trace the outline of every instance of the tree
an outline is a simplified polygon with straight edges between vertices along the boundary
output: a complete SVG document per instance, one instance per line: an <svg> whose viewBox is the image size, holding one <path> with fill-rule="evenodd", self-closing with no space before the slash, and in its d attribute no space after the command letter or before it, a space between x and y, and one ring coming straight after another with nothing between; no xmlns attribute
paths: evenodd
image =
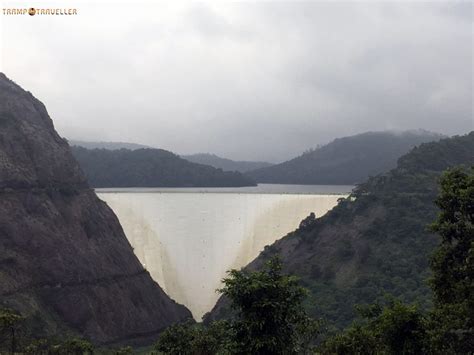
<svg viewBox="0 0 474 355"><path fill-rule="evenodd" d="M16 338L17 328L20 323L24 318L11 309L0 309L0 333L9 340L9 345L8 347L11 354L15 353L17 349L17 336Z"/></svg>
<svg viewBox="0 0 474 355"><path fill-rule="evenodd" d="M448 353L465 353L472 352L474 348L474 168L471 168L470 172L458 168L449 170L443 174L440 183L440 193L436 203L441 211L436 222L431 226L433 231L437 232L442 238L440 245L432 257L431 266L433 273L431 284L434 294L435 307L432 313L430 330L433 350Z"/></svg>
<svg viewBox="0 0 474 355"><path fill-rule="evenodd" d="M321 353L342 354L419 354L424 352L426 340L425 318L415 305L406 305L395 299L389 299L388 304L384 307L378 304L356 307L363 320L360 322L355 322L343 332L332 336L325 340L320 348Z"/></svg>
<svg viewBox="0 0 474 355"><path fill-rule="evenodd" d="M155 350L167 354L185 355L190 354L196 355L225 354L305 354L310 352L315 339L320 331L321 324L307 316L303 306L303 301L306 296L306 290L298 284L298 280L294 277L283 274L281 260L277 257L273 257L261 271L232 270L228 272L229 276L223 280L224 287L218 291L228 298L236 314L232 320L213 322L206 326L190 322L171 326L162 333L155 346Z"/></svg>
<svg viewBox="0 0 474 355"><path fill-rule="evenodd" d="M377 316L373 320L372 328L373 327L375 336L379 339L385 352L395 354L418 354L422 353L425 347L426 332L425 327L425 318L416 305L406 305L395 299Z"/></svg>
<svg viewBox="0 0 474 355"><path fill-rule="evenodd" d="M228 343L231 338L229 324L224 321L218 321L211 323L208 327L189 321L185 323L173 325L165 330L160 336L155 346L155 350L161 353L172 355L185 355L189 354L198 355L227 354Z"/></svg>
<svg viewBox="0 0 474 355"><path fill-rule="evenodd" d="M193 324L188 322L183 324L176 324L169 327L161 334L155 347L156 351L162 352L166 354L175 355L186 354L186 350L190 348L195 336L195 330Z"/></svg>
<svg viewBox="0 0 474 355"><path fill-rule="evenodd" d="M168 354L191 354L196 355L229 354L306 354L311 350L315 337L320 333L320 322L312 319L307 316L302 303L306 295L306 290L298 285L297 278L283 274L280 260L276 256L268 262L263 270L254 272L231 270L228 277L223 280L224 287L218 291L227 297L236 313L232 320L212 322L207 327L200 324L189 323L175 325L165 330L160 337L155 347L156 351Z"/></svg>
<svg viewBox="0 0 474 355"><path fill-rule="evenodd" d="M122 347L116 350L114 350L114 355L129 355L134 353L133 350L134 349L130 346L124 346L126 347Z"/></svg>
<svg viewBox="0 0 474 355"><path fill-rule="evenodd" d="M374 333L365 327L358 324L353 324L344 331L327 338L319 347L319 353L326 354L336 354L340 355L359 354L365 354L370 355L378 353L378 346L377 341L373 334Z"/></svg>
<svg viewBox="0 0 474 355"><path fill-rule="evenodd" d="M68 339L60 345L60 349L59 354L72 354L77 355L92 354L94 349L93 345L88 341L84 339L78 338L72 338Z"/></svg>
<svg viewBox="0 0 474 355"><path fill-rule="evenodd" d="M311 342L319 333L320 323L309 318L306 313L302 303L307 293L305 289L298 284L297 278L283 274L281 260L277 257L273 257L266 265L262 271L251 272L231 270L228 277L223 280L224 286L219 291L231 301L231 306L236 313L236 318L232 321L233 337L233 353L270 354L290 354L303 353L309 349Z"/></svg>
<svg viewBox="0 0 474 355"><path fill-rule="evenodd" d="M67 338L63 341L59 341L58 339L49 338L45 339L35 339L31 340L29 345L24 348L24 353L28 354L41 355L83 355L92 354L94 349L93 345L88 341L80 338L76 338ZM123 354L123 352L114 352L118 354Z"/></svg>
<svg viewBox="0 0 474 355"><path fill-rule="evenodd" d="M469 172L460 168L445 171L440 181L440 193L435 203L441 209L437 220L430 228L441 236L441 242L430 261L433 274L430 282L434 296L434 308L424 315L418 311L417 307L403 304L399 301L390 302L385 309L376 304L366 308L362 313L365 319L363 324L354 324L342 333L331 337L324 342L320 350L324 353L346 354L351 353L385 353L408 354L428 353L443 354L472 354L474 349L474 216L474 168Z"/></svg>

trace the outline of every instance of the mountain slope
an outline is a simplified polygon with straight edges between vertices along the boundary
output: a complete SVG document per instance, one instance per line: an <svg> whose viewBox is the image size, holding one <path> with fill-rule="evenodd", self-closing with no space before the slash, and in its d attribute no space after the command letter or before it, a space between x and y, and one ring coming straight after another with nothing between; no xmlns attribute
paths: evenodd
<svg viewBox="0 0 474 355"><path fill-rule="evenodd" d="M151 147L145 145L133 143L119 142L100 142L86 141L72 140L68 140L69 146L79 146L88 149L107 149L109 150L126 149L132 150L149 148Z"/></svg>
<svg viewBox="0 0 474 355"><path fill-rule="evenodd" d="M237 171L243 173L253 170L268 167L272 165L272 164L266 162L246 161L236 161L229 159L223 158L213 154L203 153L188 155L183 155L182 158L195 163L207 165L219 168L225 171Z"/></svg>
<svg viewBox="0 0 474 355"><path fill-rule="evenodd" d="M191 317L189 310L170 299L143 268L134 254L114 213L89 187L65 140L57 134L43 104L0 73L0 306L15 309L25 316L35 336L59 336L72 332L86 337L97 343L108 343L135 339L139 342L155 336L164 328L175 322Z"/></svg>
<svg viewBox="0 0 474 355"><path fill-rule="evenodd" d="M388 292L409 302L419 301L426 308L430 303L430 290L425 283L430 273L427 259L438 242L438 238L426 230L426 226L434 221L438 212L433 202L437 194L437 179L446 168L462 164L467 166L474 165L474 131L467 135L423 144L399 159L397 167L389 172L370 179L355 189L350 197L341 201L332 211L318 219L308 218L301 223L300 228L265 249L249 268L260 268L265 260L276 254L281 255L286 270L300 277L303 283L310 291L311 297L307 305L313 316L326 318L338 327L345 327L354 317L353 308L355 304L369 303L382 299L384 294ZM228 316L229 312L225 300L221 299L211 313L207 316L207 320Z"/></svg>
<svg viewBox="0 0 474 355"><path fill-rule="evenodd" d="M248 176L261 183L306 184L342 184L350 185L362 182L370 176L376 175L395 167L398 158L415 146L425 142L439 140L442 136L424 131L409 131L404 133L381 132L369 132L353 136L336 139L332 142L315 150L310 151L291 160L272 166L248 172Z"/></svg>
<svg viewBox="0 0 474 355"><path fill-rule="evenodd" d="M85 173L90 184L95 187L224 187L255 186L254 181L237 172L227 172L208 166L190 162L168 151L159 149L144 149L130 150L124 149L116 150L96 149L90 150L80 147L72 147L72 151Z"/></svg>

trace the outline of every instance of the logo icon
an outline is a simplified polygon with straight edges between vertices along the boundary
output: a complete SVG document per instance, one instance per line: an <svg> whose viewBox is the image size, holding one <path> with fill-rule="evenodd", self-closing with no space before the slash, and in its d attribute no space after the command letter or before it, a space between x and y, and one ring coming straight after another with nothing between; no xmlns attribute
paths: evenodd
<svg viewBox="0 0 474 355"><path fill-rule="evenodd" d="M28 9L28 13L30 16L34 16L36 13L36 9L34 8L30 8Z"/></svg>

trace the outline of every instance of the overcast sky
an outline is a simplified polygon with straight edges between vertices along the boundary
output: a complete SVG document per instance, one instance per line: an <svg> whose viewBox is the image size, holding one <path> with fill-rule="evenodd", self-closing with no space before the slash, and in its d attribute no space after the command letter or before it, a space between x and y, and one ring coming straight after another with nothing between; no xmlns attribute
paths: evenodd
<svg viewBox="0 0 474 355"><path fill-rule="evenodd" d="M31 16L1 16L1 71L44 102L60 134L70 139L135 142L167 149L177 153L209 152L235 159L279 161L297 155L306 149L342 136L373 130L421 128L450 135L473 130L473 10L471 2L322 2L318 1L206 2L158 2L154 5L143 2L96 4L77 1L63 1L54 5L77 7L80 14L73 17ZM27 3L2 1L2 7L32 6Z"/></svg>

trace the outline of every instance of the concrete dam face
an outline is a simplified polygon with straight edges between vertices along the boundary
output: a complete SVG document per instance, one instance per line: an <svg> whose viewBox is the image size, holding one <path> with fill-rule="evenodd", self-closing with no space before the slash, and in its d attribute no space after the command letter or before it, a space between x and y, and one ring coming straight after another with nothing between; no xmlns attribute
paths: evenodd
<svg viewBox="0 0 474 355"><path fill-rule="evenodd" d="M313 212L319 217L335 206L340 195L232 193L169 192L139 192L138 191L98 192L99 197L107 203L115 212L137 256L141 262L169 296L178 302L187 306L198 321L207 312L211 310L218 298L216 291L221 285L221 280L229 269L242 267L250 262L268 245L297 228L301 220Z"/></svg>

